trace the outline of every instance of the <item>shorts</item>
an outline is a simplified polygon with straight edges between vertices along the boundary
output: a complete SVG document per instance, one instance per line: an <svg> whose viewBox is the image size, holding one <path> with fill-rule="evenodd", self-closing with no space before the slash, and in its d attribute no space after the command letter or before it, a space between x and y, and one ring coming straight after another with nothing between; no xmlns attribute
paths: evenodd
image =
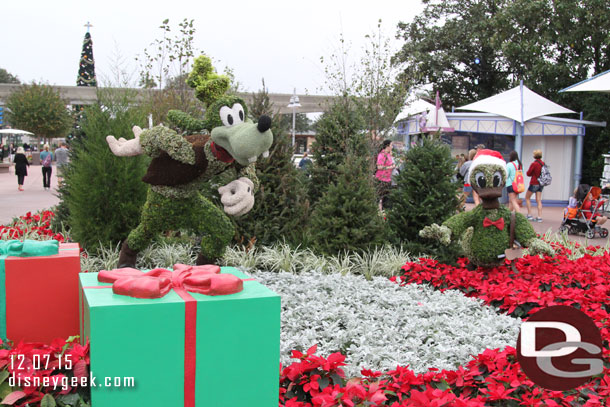
<svg viewBox="0 0 610 407"><path fill-rule="evenodd" d="M381 180L376 179L376 188L378 196L383 199L384 198L389 194L391 186L390 182L379 181Z"/></svg>
<svg viewBox="0 0 610 407"><path fill-rule="evenodd" d="M463 190L464 193L471 193L473 190L471 185L464 185Z"/></svg>
<svg viewBox="0 0 610 407"><path fill-rule="evenodd" d="M528 191L533 192L531 193L542 192L544 187L540 185L531 185L528 187Z"/></svg>
<svg viewBox="0 0 610 407"><path fill-rule="evenodd" d="M515 193L513 188L512 185L510 185L506 187L508 193Z"/></svg>

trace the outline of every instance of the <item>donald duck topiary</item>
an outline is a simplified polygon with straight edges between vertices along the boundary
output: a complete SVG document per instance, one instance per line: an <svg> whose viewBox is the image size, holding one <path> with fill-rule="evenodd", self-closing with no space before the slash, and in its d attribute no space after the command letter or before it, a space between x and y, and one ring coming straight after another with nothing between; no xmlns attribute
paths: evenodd
<svg viewBox="0 0 610 407"><path fill-rule="evenodd" d="M514 219L513 230L513 239L516 245L529 248L530 254L544 253L550 255L554 253L549 244L538 238L532 226L522 214L518 213L511 214L511 211L500 205L499 198L505 185L507 176L506 163L499 152L486 149L479 151L472 162L467 178L475 191L479 194L482 203L469 212L463 212L453 216L440 225L434 224L427 226L419 233L421 237L435 239L448 246L452 240L459 240L465 254L473 265L484 267L494 267L503 263L507 257L507 250L512 250L511 243L511 218ZM510 260L515 256L509 255Z"/></svg>
<svg viewBox="0 0 610 407"><path fill-rule="evenodd" d="M228 78L215 74L208 57L202 56L195 61L195 67L187 82L196 88L196 95L208 106L203 120L190 117L183 112L173 111L167 117L185 136L168 127L158 126L145 130L135 126L133 130L135 138L128 140L107 136L107 142L114 155L121 156L147 155L153 158L143 179L150 187L141 215L139 224L123 242L117 268L135 267L138 252L146 248L157 235L170 230L187 230L201 237L201 249L195 264L214 264L223 254L234 234L234 228L227 215L240 216L250 211L254 204L254 194L259 185L254 164L260 156L266 157L272 144L271 119L267 116L261 116L256 123L248 118L246 104L241 98L224 94L229 86ZM227 184L218 188L224 212L202 194L213 178ZM210 134L188 134L206 129Z"/></svg>

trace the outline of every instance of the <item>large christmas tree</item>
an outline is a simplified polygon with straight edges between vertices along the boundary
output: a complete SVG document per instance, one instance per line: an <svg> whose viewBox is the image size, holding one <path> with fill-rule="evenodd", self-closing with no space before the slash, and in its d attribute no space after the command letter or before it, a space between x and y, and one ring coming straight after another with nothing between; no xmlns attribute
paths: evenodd
<svg viewBox="0 0 610 407"><path fill-rule="evenodd" d="M77 81L77 86L97 86L92 46L91 36L89 30L90 24L87 23L88 30L84 38L81 55L79 66L79 69Z"/></svg>

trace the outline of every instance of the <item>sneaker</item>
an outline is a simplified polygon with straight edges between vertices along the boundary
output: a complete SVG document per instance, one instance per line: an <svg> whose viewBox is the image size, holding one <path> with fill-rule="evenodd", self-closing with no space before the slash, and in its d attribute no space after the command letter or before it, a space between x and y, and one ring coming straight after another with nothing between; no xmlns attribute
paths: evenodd
<svg viewBox="0 0 610 407"><path fill-rule="evenodd" d="M530 215L528 214L526 217L527 220L532 221L535 219Z"/></svg>
<svg viewBox="0 0 610 407"><path fill-rule="evenodd" d="M542 218L538 217L534 220L539 223L543 222Z"/></svg>

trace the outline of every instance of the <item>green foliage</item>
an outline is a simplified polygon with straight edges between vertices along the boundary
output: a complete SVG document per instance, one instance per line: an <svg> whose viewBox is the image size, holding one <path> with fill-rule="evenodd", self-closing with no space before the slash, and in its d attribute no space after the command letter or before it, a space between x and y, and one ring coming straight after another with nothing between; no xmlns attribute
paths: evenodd
<svg viewBox="0 0 610 407"><path fill-rule="evenodd" d="M363 251L380 244L384 241L385 225L378 209L377 199L369 169L369 159L348 151L347 158L344 163L339 166L337 179L331 184L314 207L308 231L310 244L316 251L325 254L336 254L342 251Z"/></svg>
<svg viewBox="0 0 610 407"><path fill-rule="evenodd" d="M274 135L274 139L269 158L259 159L256 166L260 186L255 196L255 204L252 210L243 217L233 218L236 226L238 243L246 243L254 239L258 243L268 245L283 241L296 245L302 241L302 236L309 213L309 203L307 199L303 175L293 166L291 141L288 135L281 130L280 115L274 115L273 106L269 101L268 93L263 80L263 88L252 97L254 101L250 108L251 115L255 120L262 115L272 116L272 125L271 129Z"/></svg>
<svg viewBox="0 0 610 407"><path fill-rule="evenodd" d="M109 96L99 93L101 104L86 108L82 126L85 136L73 143L70 166L64 178L66 194L62 196L62 203L69 209L68 222L72 238L89 250L94 250L101 245L115 244L126 237L130 230L137 226L140 216L140 210L146 196L147 186L141 180L149 163L145 156L133 157L118 157L112 154L105 139L109 135L128 139L133 138L132 126L145 124L145 116L140 108L133 107L129 98L111 100Z"/></svg>
<svg viewBox="0 0 610 407"><path fill-rule="evenodd" d="M311 121L305 113L295 113L295 132L306 132L310 130L312 125ZM280 117L280 124L281 128L291 131L292 129L292 118L293 120L292 114L281 114Z"/></svg>
<svg viewBox="0 0 610 407"><path fill-rule="evenodd" d="M200 132L205 129L205 122L202 120L193 118L191 115L180 110L175 110L171 109L167 114L167 119L172 128L178 128L183 132L187 134L192 134Z"/></svg>
<svg viewBox="0 0 610 407"><path fill-rule="evenodd" d="M5 69L1 68L0 69L0 83L15 84L19 84L21 83L17 76L10 73Z"/></svg>
<svg viewBox="0 0 610 407"><path fill-rule="evenodd" d="M204 55L201 55L195 59L193 69L189 75L186 82L189 86L195 90L196 97L209 107L214 101L227 92L230 86L230 80L228 76L216 74L210 58Z"/></svg>
<svg viewBox="0 0 610 407"><path fill-rule="evenodd" d="M584 120L610 121L610 110L604 107L610 103L610 95L582 93L556 93L561 89L587 78L610 69L608 38L610 38L610 16L607 11L608 2L604 0L586 0L578 2L567 0L548 1L544 0L502 0L498 1L454 0L445 1L433 0L425 3L424 11L409 24L399 23L400 36L406 41L394 61L405 63L403 77L415 85L433 83L446 104L458 106L496 94L518 84L521 79L532 90L577 112L585 112ZM610 130L589 127L585 141L582 182L597 184L603 168L600 153L610 151ZM474 63L477 57L481 63Z"/></svg>
<svg viewBox="0 0 610 407"><path fill-rule="evenodd" d="M15 92L10 95L7 100L7 120L13 127L32 132L38 137L53 138L66 136L72 125L72 120L69 112L66 107L67 102L62 99L57 91L50 86L41 84L37 84L33 82L31 85L23 85Z"/></svg>
<svg viewBox="0 0 610 407"><path fill-rule="evenodd" d="M344 163L348 153L361 157L370 157L366 137L363 131L363 123L362 118L357 111L352 98L348 97L342 97L326 111L316 123L316 139L312 146L313 165L311 167L311 182L309 182L309 195L312 203L316 203L330 184L334 183L339 174L339 166Z"/></svg>
<svg viewBox="0 0 610 407"><path fill-rule="evenodd" d="M419 237L419 231L428 225L435 223L440 224L457 212L459 201L457 197L457 185L451 182L453 171L453 162L449 147L441 142L437 137L432 138L425 138L422 145L413 147L407 152L405 167L397 178L397 188L391 192L389 199L393 203L387 214L389 226L396 241L406 245L414 253L426 253L435 255L442 259L451 258L459 250L455 244L445 247L432 241Z"/></svg>

